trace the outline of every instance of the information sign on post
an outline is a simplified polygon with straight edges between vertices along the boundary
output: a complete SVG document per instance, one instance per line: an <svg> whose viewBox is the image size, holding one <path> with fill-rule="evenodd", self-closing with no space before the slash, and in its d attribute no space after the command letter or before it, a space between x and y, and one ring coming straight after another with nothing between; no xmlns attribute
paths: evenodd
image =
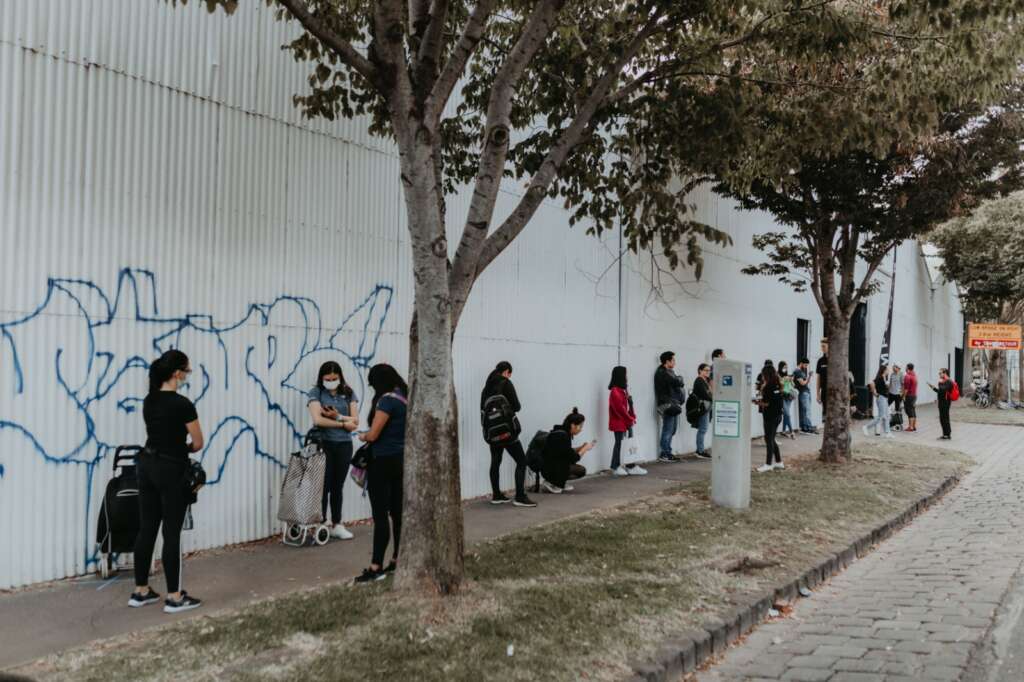
<svg viewBox="0 0 1024 682"><path fill-rule="evenodd" d="M751 367L749 363L719 359L714 362L715 381L712 420L713 447L712 452L712 502L717 505L737 509L747 509L750 504L750 455Z"/></svg>
<svg viewBox="0 0 1024 682"><path fill-rule="evenodd" d="M1021 350L1022 332L1021 325L1011 324L968 323L968 347L972 349L989 350L1005 350L1010 351Z"/></svg>

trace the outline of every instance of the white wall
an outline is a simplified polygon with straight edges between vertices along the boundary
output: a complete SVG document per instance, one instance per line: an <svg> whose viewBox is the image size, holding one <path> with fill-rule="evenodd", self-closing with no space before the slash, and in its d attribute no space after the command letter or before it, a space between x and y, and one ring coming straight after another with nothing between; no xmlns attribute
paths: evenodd
<svg viewBox="0 0 1024 682"><path fill-rule="evenodd" d="M195 510L197 530L185 534L187 550L245 541L277 533L276 493L287 457L309 425L302 395L324 359L339 360L366 405L365 370L378 361L405 368L413 286L396 154L387 143L367 136L361 122L302 121L289 100L304 87L306 69L278 49L289 33L261 3L243 3L234 17L207 16L198 2L174 11L164 3L107 0L98 7L71 0L0 0L0 317L0 542L0 588L84 573L95 568L94 527L115 446L144 440L139 403L146 389L146 363L172 344L188 352L196 369L191 392L209 441L203 459L212 481ZM708 248L703 282L664 287L666 303L651 299L650 260L629 254L617 267L618 234L598 240L568 228L565 210L546 203L524 235L489 269L473 292L456 340L456 378L461 407L462 481L466 497L487 493L488 454L480 438L476 405L482 379L499 359L513 362L526 432L549 427L576 405L589 417L585 437L600 436L601 446L584 462L590 469L605 466L610 457L605 390L611 367L621 361L629 368L647 450L657 454L650 379L662 350L674 349L687 380L715 345L759 365L764 357L794 361L796 318L812 320L812 357L822 328L813 300L768 279L741 276L738 269L759 258L750 245L751 235L772 225L767 216L737 213L729 203L705 194L696 198L701 216L734 236L733 248ZM932 291L914 244L901 251L895 355L937 367L960 341L955 299L944 286ZM368 517L368 505L349 485L344 504L346 519ZM468 198L462 194L450 200L450 231L456 235ZM684 426L675 441L677 452L693 449L693 431ZM500 195L499 213L510 211L518 196L512 185ZM887 291L871 301L871 320L883 319ZM511 487L512 470L505 464L502 483Z"/></svg>

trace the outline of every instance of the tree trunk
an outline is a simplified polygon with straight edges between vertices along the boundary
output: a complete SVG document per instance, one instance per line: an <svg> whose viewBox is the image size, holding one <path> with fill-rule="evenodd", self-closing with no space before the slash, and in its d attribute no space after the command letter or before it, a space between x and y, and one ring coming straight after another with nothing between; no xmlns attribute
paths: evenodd
<svg viewBox="0 0 1024 682"><path fill-rule="evenodd" d="M1019 350L1017 355L1018 357L1018 391L1017 400L1020 402L1024 402L1024 350Z"/></svg>
<svg viewBox="0 0 1024 682"><path fill-rule="evenodd" d="M1009 398L1008 394L1010 387L1006 377L1007 368L1007 355L1006 351L991 351L989 363L989 379L992 399L995 401L1003 400L1005 394L1007 401Z"/></svg>
<svg viewBox="0 0 1024 682"><path fill-rule="evenodd" d="M404 512L400 569L396 577L396 588L447 594L457 591L463 577L463 549L464 543L458 447L457 410L453 378L451 302L448 280L448 257L444 226L437 195L439 190L428 131L422 131L410 148L402 151L402 175L413 254L414 282L414 315L410 328L410 402L407 422L404 479Z"/></svg>
<svg viewBox="0 0 1024 682"><path fill-rule="evenodd" d="M830 317L825 320L826 332L829 343L828 365L827 410L823 416L824 430L820 459L825 462L834 463L849 462L851 458L849 429L850 423L850 396L848 375L849 367L848 346L849 340L850 320L843 317Z"/></svg>

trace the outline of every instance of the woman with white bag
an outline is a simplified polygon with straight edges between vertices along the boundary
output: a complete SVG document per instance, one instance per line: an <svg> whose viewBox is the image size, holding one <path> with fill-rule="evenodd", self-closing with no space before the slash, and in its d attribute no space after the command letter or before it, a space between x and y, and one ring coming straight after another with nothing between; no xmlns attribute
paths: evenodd
<svg viewBox="0 0 1024 682"><path fill-rule="evenodd" d="M621 451L623 439L628 434L632 438L632 429L637 420L632 401L627 389L626 367L617 366L613 368L609 385L609 429L614 435L614 444L611 467L614 476L644 475L648 472L633 461L628 464L622 465Z"/></svg>

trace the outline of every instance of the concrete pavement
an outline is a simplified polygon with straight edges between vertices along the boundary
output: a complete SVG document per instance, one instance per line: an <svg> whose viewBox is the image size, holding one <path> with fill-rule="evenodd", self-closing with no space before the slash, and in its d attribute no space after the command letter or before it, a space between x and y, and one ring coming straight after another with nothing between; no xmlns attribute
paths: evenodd
<svg viewBox="0 0 1024 682"><path fill-rule="evenodd" d="M1003 603L1024 562L1024 469L1018 461L1024 453L1024 432L1018 427L954 423L954 440L936 442L937 424L926 417L918 434L898 434L899 438L960 449L980 463L946 499L913 521L909 526L805 600L799 601L789 617L763 624L742 643L729 651L719 664L698 675L699 682L720 682L726 680L793 680L843 682L886 680L960 680L990 629L998 607ZM1016 618L1011 618L1008 637L1024 647L1024 632L1015 629ZM855 429L858 441L866 438ZM983 673L992 668L981 663Z"/></svg>

